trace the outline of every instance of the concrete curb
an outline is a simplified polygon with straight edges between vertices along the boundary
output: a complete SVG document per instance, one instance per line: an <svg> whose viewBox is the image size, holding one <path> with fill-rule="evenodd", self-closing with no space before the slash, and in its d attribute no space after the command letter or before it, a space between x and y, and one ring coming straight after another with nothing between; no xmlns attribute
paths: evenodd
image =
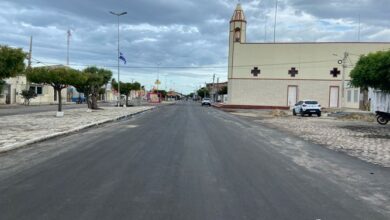
<svg viewBox="0 0 390 220"><path fill-rule="evenodd" d="M73 133L78 131L96 126L107 123L121 120L130 117L149 111L153 110L155 107L153 107L148 109L142 110L138 112L128 114L116 117L116 118L102 120L93 123L80 126L66 131L50 134L45 136L32 139L22 142L14 144L6 145L5 146L0 148L0 153L2 153L14 150L28 145L40 142L57 137L62 136Z"/></svg>

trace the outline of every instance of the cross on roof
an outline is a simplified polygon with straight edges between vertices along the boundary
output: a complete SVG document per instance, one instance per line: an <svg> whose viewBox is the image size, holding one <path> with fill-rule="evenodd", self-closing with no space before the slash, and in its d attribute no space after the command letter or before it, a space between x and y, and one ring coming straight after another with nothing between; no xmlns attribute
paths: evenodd
<svg viewBox="0 0 390 220"><path fill-rule="evenodd" d="M337 77L340 73L341 72L337 69L339 68L332 68L334 69L330 71L330 74L334 76L332 77Z"/></svg>
<svg viewBox="0 0 390 220"><path fill-rule="evenodd" d="M255 69L251 70L251 74L253 74L253 76L257 77L259 73L260 75L261 71L261 70L257 68L259 67L254 67L254 68Z"/></svg>
<svg viewBox="0 0 390 220"><path fill-rule="evenodd" d="M291 77L296 77L294 76L298 74L298 69L297 71L295 67L292 67L288 72L289 75L290 73Z"/></svg>

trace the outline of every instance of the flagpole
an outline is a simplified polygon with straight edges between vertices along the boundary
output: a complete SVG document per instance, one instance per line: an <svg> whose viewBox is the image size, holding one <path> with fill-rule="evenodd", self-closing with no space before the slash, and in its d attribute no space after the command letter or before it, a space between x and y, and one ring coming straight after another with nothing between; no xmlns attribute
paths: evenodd
<svg viewBox="0 0 390 220"><path fill-rule="evenodd" d="M118 45L117 52L117 59L118 77L118 108L120 105L120 101L121 97L120 90L120 32L119 17L123 15L127 14L127 12L117 13L110 11L110 13L117 16L118 31L118 35L117 44Z"/></svg>

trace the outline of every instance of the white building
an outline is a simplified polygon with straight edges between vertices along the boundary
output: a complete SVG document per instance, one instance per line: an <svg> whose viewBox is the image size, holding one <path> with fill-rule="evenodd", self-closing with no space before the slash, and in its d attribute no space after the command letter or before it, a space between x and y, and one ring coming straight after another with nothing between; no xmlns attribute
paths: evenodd
<svg viewBox="0 0 390 220"><path fill-rule="evenodd" d="M323 107L337 108L341 107L354 108L359 108L359 104L362 99L360 88L348 88L350 79L349 74L360 55L390 49L390 43L366 42L319 42L297 43L250 43L246 41L247 20L239 3L230 21L228 72L228 104L232 107L275 108L289 108L299 100L308 99L318 100Z"/></svg>
<svg viewBox="0 0 390 220"><path fill-rule="evenodd" d="M9 78L5 80L6 84L3 86L3 90L0 94L0 104L23 104L24 100L21 94L23 90L26 90L26 76L16 76L18 77ZM50 86L46 85L36 84L30 83L28 88L34 90L37 95L38 96L30 100L30 105L49 104L53 104L58 103L58 97L54 93L54 89ZM64 104L66 101L66 89L62 89L62 97Z"/></svg>

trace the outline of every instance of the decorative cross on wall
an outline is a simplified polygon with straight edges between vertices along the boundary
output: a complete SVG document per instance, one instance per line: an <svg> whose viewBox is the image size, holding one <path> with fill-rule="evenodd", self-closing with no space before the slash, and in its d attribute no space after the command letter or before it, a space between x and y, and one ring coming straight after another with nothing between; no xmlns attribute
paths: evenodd
<svg viewBox="0 0 390 220"><path fill-rule="evenodd" d="M298 69L297 71L295 67L292 67L288 72L289 75L290 73L291 77L296 77L294 76L298 74Z"/></svg>
<svg viewBox="0 0 390 220"><path fill-rule="evenodd" d="M259 73L260 75L261 71L261 70L257 68L259 67L254 67L254 68L255 69L251 70L251 74L253 74L253 76L257 77Z"/></svg>
<svg viewBox="0 0 390 220"><path fill-rule="evenodd" d="M340 73L341 72L337 69L339 68L332 68L334 69L330 71L330 74L334 76L332 77L337 77Z"/></svg>

